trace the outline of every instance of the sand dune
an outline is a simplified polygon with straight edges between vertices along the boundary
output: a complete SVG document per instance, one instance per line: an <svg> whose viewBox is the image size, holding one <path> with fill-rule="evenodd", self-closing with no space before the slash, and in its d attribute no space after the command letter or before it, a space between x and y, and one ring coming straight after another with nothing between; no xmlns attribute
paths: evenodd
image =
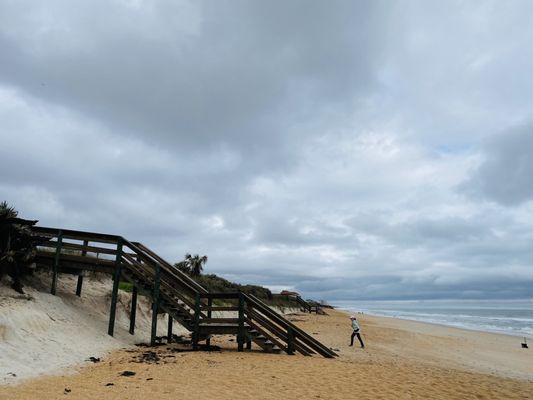
<svg viewBox="0 0 533 400"><path fill-rule="evenodd" d="M26 295L20 295L9 288L7 284L0 284L0 384L11 384L43 374L57 374L83 363L90 357L103 357L111 351L131 347L138 343L146 343L150 340L151 320L151 303L144 296L139 295L135 335L128 334L131 294L119 290L114 338L107 335L112 281L107 277L85 279L81 299L75 295L77 277L62 275L58 284L58 296L49 294L50 276L42 273L29 279L25 289ZM158 336L167 335L167 316L163 314L158 317ZM174 324L173 334L188 335L188 331L178 324ZM213 316L231 316L226 312L214 312Z"/></svg>
<svg viewBox="0 0 533 400"><path fill-rule="evenodd" d="M59 281L57 297L49 294L49 276L38 276L31 279L31 285L25 287L26 296L18 294L5 285L0 284L0 383L13 383L25 378L34 377L44 373L56 373L85 360L91 356L100 357L106 355L109 351L126 347L148 340L151 322L150 304L144 297L139 297L135 336L128 334L130 302L130 294L120 291L117 307L117 327L115 337L107 336L107 329L112 282L109 278L85 280L81 299L75 295L76 278L64 274ZM161 315L158 333L165 334L166 322ZM177 326L175 330L177 334L187 332Z"/></svg>

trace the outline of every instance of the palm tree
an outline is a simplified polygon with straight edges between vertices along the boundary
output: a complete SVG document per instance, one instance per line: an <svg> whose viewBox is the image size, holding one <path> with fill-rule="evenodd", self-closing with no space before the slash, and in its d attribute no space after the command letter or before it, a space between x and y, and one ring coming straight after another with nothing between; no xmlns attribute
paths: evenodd
<svg viewBox="0 0 533 400"><path fill-rule="evenodd" d="M200 257L198 254L194 255L194 256L189 253L188 252L185 256L184 260L180 262L175 264L175 266L184 272L194 277L201 275L204 266L208 260L208 257L204 255Z"/></svg>
<svg viewBox="0 0 533 400"><path fill-rule="evenodd" d="M201 257L197 254L193 256L190 255L192 254L186 254L185 259L188 263L191 276L195 277L201 275L204 266L208 260L208 257L205 255Z"/></svg>
<svg viewBox="0 0 533 400"><path fill-rule="evenodd" d="M0 203L0 220L5 220L13 218L15 218L18 216L18 212L16 211L14 207L9 206L7 202L5 201L4 201Z"/></svg>

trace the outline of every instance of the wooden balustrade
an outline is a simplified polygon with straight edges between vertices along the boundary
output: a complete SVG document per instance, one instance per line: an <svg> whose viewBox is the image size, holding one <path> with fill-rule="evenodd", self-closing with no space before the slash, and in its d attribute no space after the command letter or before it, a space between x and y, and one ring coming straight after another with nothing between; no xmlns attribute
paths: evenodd
<svg viewBox="0 0 533 400"><path fill-rule="evenodd" d="M197 349L200 338L210 344L210 335L214 333L233 334L237 336L238 350L250 349L252 341L267 350L275 347L289 354L297 352L306 355L318 353L326 357L334 357L336 354L279 314L253 295L237 292L210 293L190 277L140 243L129 241L121 236L61 229L32 227L38 249L37 259L42 264L52 268L51 293L56 294L59 274L63 272L79 274L76 295L81 296L84 270L106 272L113 276L113 283L108 330L109 335L114 334L119 282L125 280L133 284L129 332L134 333L138 293L149 297L152 302L151 344L155 344L157 328L157 316L159 312L168 312L168 341L172 336L172 324L175 319L192 332L193 348ZM310 309L309 304L299 297L295 301L305 308ZM231 313L219 315L213 313Z"/></svg>

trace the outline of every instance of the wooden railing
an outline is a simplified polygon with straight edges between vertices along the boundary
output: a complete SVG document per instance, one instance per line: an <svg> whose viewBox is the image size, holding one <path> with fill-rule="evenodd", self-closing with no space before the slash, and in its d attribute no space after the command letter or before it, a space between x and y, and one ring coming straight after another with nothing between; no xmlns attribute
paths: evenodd
<svg viewBox="0 0 533 400"><path fill-rule="evenodd" d="M193 346L197 348L202 328L208 333L210 327L222 328L227 333L236 333L239 351L243 350L245 343L249 348L253 339L250 332L258 332L288 354L300 353L306 355L318 353L326 357L335 357L335 353L273 310L266 304L254 296L240 292L232 293L210 293L191 278L140 243L129 241L121 236L88 232L41 227L31 227L38 247L38 260L52 267L51 293L56 295L58 278L60 267L76 270L91 270L109 273L113 275L113 284L108 332L112 336L114 332L117 299L120 280L127 280L133 283L132 303L130 319L130 334L134 332L137 292L143 293L152 299L152 308L151 344L155 343L157 327L157 313L165 306L169 313L169 337L171 337L172 321L170 315L170 309L182 310L192 321L185 326L193 332ZM219 317L212 314L219 311L235 312L234 317ZM84 274L79 274L76 294L81 295ZM206 338L209 345L209 333ZM178 312L175 318L180 318Z"/></svg>
<svg viewBox="0 0 533 400"><path fill-rule="evenodd" d="M139 281L152 286L150 290L133 287L130 334L134 332L136 302L138 289L152 299L152 316L151 343L155 341L157 326L157 313L162 299L175 304L177 298L191 310L194 310L196 295L207 291L177 268L164 260L141 243L133 243L120 236L80 231L40 227L33 227L33 233L36 237L36 243L38 247L38 259L48 259L52 265L52 278L51 293L56 294L59 269L61 261L67 261L70 268L85 270L93 270L113 274L113 285L108 333L113 336L114 330L119 280ZM79 274L76 294L81 295L83 280L83 275ZM201 318L206 316L201 312Z"/></svg>
<svg viewBox="0 0 533 400"><path fill-rule="evenodd" d="M293 353L295 349L304 354L314 351L325 357L334 357L338 355L332 350L328 348L301 329L277 313L256 297L250 294L244 295L246 301L251 307L253 313L250 319L251 322L258 319L258 314L262 314L261 320L266 328L272 328L272 332L277 331L280 333L285 333L288 353Z"/></svg>
<svg viewBox="0 0 533 400"><path fill-rule="evenodd" d="M317 353L329 358L337 356L335 352L323 345L304 331L273 310L266 304L255 296L241 292L232 293L207 293L198 295L195 308L195 331L198 335L193 338L193 345L197 346L199 338L200 324L235 324L239 351L243 350L244 346L250 339L246 340L247 331L254 330L259 332L288 354L300 353L306 355ZM234 311L238 315L232 318L226 317L213 317L212 313L216 311ZM207 318L202 318L198 315L201 310L207 310ZM224 303L224 305L213 305L214 299ZM207 299L207 305L201 305L201 299Z"/></svg>
<svg viewBox="0 0 533 400"><path fill-rule="evenodd" d="M302 311L309 312L309 313L314 312L318 313L320 307L318 303L306 301L301 296L293 294L292 295L286 294L273 294L273 298L280 298L286 300L284 301L292 302L296 305L298 305Z"/></svg>
<svg viewBox="0 0 533 400"><path fill-rule="evenodd" d="M240 352L242 349L242 345L244 338L244 320L242 294L238 293L198 293L196 297L194 312L195 316L194 321L194 327L192 340L193 342L193 348L197 348L200 337L200 324L206 327L217 325L225 325L227 326L234 325L237 333L237 340ZM213 316L213 312L234 312L238 315L232 318L228 317L219 317ZM215 300L223 302L223 305L213 304ZM209 346L210 340L208 337L207 343ZM205 316L201 315L205 310Z"/></svg>

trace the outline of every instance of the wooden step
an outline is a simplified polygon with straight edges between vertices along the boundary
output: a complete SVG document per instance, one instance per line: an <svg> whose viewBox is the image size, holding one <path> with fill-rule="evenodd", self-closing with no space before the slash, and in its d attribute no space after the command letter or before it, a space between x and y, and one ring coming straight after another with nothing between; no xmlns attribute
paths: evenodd
<svg viewBox="0 0 533 400"><path fill-rule="evenodd" d="M279 354L283 351L278 346L274 345L269 351L266 351L274 354Z"/></svg>
<svg viewBox="0 0 533 400"><path fill-rule="evenodd" d="M199 328L201 333L212 334L237 334L239 329L239 324L223 323L225 324L200 324ZM245 329L249 326L245 325Z"/></svg>
<svg viewBox="0 0 533 400"><path fill-rule="evenodd" d="M264 352L268 353L272 353L279 354L282 350L270 340L263 337L263 339L259 339L255 338L253 340Z"/></svg>

